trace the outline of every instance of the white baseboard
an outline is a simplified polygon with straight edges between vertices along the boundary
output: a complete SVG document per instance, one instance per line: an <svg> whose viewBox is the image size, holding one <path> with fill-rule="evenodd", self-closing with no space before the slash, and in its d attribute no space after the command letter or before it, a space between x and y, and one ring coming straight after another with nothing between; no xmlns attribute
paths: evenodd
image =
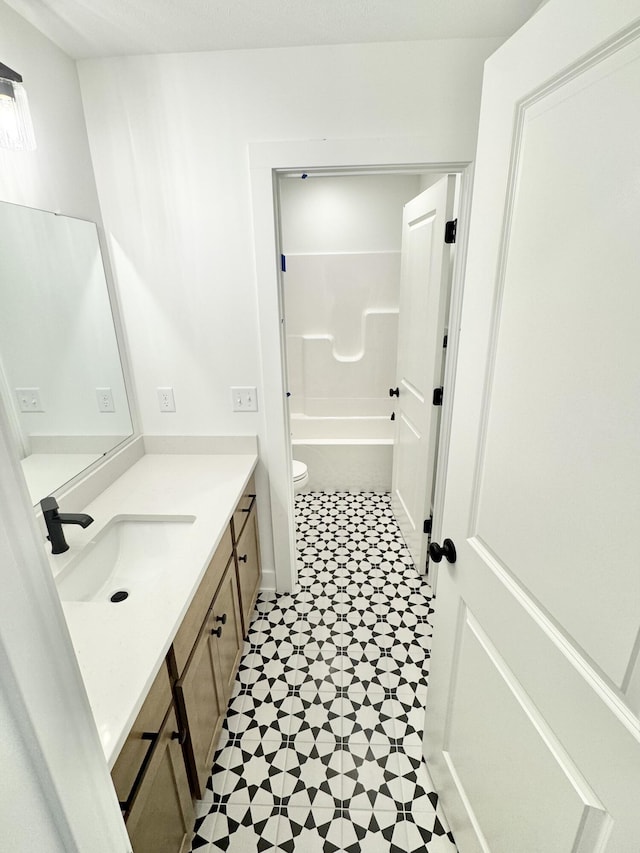
<svg viewBox="0 0 640 853"><path fill-rule="evenodd" d="M263 571L261 580L261 584L260 589L264 592L276 592L276 582L275 571Z"/></svg>

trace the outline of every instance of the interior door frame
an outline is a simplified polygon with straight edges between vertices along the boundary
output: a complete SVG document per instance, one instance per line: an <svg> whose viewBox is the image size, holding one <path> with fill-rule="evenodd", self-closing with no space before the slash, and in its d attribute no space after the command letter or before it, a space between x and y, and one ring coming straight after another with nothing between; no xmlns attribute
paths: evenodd
<svg viewBox="0 0 640 853"><path fill-rule="evenodd" d="M422 137L391 139L290 141L253 143L248 146L253 219L258 315L262 376L260 426L262 438L260 449L265 498L261 505L262 556L265 570L273 570L277 592L292 592L297 582L295 546L294 498L286 384L285 340L282 331L282 309L281 234L278 183L283 174L297 171L324 175L443 173L460 175L459 222L451 297L448 343L444 382L447 389L442 409L438 450L432 535L439 538L445 485L466 258L473 177L472 151L459 142L435 147L433 140ZM432 565L430 580L435 595L437 583L437 567Z"/></svg>

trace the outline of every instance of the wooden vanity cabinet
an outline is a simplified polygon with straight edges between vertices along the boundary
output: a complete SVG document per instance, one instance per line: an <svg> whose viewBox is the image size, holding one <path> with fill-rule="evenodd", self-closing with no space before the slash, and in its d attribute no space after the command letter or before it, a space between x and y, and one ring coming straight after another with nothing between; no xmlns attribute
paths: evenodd
<svg viewBox="0 0 640 853"><path fill-rule="evenodd" d="M243 637L247 630L260 583L260 571L254 485L252 477L225 531L170 647L167 657L153 684L112 771L113 778L134 853L185 853L189 848L194 822L193 797L203 798L215 751L242 652Z"/></svg>
<svg viewBox="0 0 640 853"><path fill-rule="evenodd" d="M175 853L183 853L189 849L195 817L180 741L184 737L179 728L173 703L168 668L163 663L114 766L111 774L121 807L134 853L155 853L159 850Z"/></svg>
<svg viewBox="0 0 640 853"><path fill-rule="evenodd" d="M237 506L232 518L232 527L234 554L242 614L242 626L243 636L247 635L261 580L261 570L259 554L259 541L257 519L255 476L252 476Z"/></svg>

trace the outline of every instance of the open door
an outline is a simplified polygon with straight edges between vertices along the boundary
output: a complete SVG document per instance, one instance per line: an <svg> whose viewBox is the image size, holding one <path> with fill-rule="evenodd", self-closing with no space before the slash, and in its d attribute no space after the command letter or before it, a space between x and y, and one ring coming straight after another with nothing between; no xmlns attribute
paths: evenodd
<svg viewBox="0 0 640 853"><path fill-rule="evenodd" d="M398 397L395 403L395 433L392 481L392 508L416 567L420 572L425 570L428 538L424 531L424 522L430 516L434 482L440 402L433 394L440 385L444 355L443 340L449 297L450 275L450 247L445 241L446 223L452 219L456 176L446 176L405 205L403 215L401 277L396 388L389 390Z"/></svg>
<svg viewBox="0 0 640 853"><path fill-rule="evenodd" d="M640 286L638 104L640 100L640 4L551 0L486 63L445 502L437 540L450 539L440 571L425 736L425 754L461 853L636 853L640 848L640 572L638 568L638 520L640 516Z"/></svg>

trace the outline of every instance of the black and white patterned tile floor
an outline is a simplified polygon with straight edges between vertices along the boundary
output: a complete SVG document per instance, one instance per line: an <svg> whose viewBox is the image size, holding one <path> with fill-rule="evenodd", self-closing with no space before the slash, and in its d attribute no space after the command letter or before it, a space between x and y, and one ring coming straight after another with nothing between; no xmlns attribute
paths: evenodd
<svg viewBox="0 0 640 853"><path fill-rule="evenodd" d="M192 853L275 851L322 853L457 853L422 756L422 734L431 639L430 590L413 566L392 513L388 494L311 493L296 495L299 590L293 594L259 595L204 801L198 802Z"/></svg>

